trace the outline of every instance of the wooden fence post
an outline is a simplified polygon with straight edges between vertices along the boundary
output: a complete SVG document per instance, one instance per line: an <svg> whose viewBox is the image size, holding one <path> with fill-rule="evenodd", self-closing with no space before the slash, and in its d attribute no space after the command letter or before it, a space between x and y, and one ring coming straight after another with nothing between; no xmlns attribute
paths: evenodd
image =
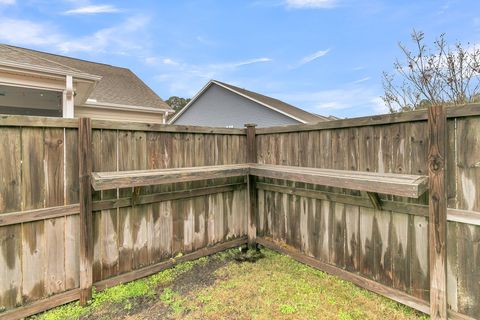
<svg viewBox="0 0 480 320"><path fill-rule="evenodd" d="M429 187L429 256L430 278L430 314L432 319L447 319L446 249L447 234L447 222L446 215L447 209L445 179L447 130L446 129L446 114L443 106L431 106L428 111L429 152L428 157Z"/></svg>
<svg viewBox="0 0 480 320"><path fill-rule="evenodd" d="M255 184L255 177L249 174L247 177L247 193L248 197L247 206L248 218L247 216L248 224L248 243L250 249L256 248L256 230L257 204L257 192ZM247 163L257 163L256 141L255 124L245 124L247 137L246 148L247 146Z"/></svg>
<svg viewBox="0 0 480 320"><path fill-rule="evenodd" d="M92 272L93 250L92 212L92 195L91 182L92 160L92 135L91 120L88 118L79 118L78 141L79 175L80 228L80 304L85 305L91 299L92 295L93 271Z"/></svg>

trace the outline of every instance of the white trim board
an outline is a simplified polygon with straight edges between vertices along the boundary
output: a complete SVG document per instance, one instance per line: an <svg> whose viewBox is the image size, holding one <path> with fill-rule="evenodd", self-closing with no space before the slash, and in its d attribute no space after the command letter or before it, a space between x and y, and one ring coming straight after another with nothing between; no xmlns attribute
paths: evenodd
<svg viewBox="0 0 480 320"><path fill-rule="evenodd" d="M167 109L148 107L143 106L127 105L111 103L99 102L95 100L91 99L87 99L86 103L79 105L80 107L93 108L98 108L109 109L120 110L140 112L159 113L163 114L166 112L171 112L171 110Z"/></svg>

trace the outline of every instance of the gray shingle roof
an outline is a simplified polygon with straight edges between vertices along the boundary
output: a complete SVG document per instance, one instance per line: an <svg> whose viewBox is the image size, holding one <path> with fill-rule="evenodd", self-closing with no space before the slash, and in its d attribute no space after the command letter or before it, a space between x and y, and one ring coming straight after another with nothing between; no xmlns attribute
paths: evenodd
<svg viewBox="0 0 480 320"><path fill-rule="evenodd" d="M331 120L327 117L326 117L310 113L294 106L277 99L244 89L222 82L215 80L212 81L222 85L251 98L265 104L284 112L294 117L302 120L308 123L313 123L317 122Z"/></svg>
<svg viewBox="0 0 480 320"><path fill-rule="evenodd" d="M49 60L45 59L33 54L17 48L11 46L0 44L0 58L2 61L16 63L24 65L31 65L44 67L54 69L61 71L70 72L81 72L81 71Z"/></svg>
<svg viewBox="0 0 480 320"><path fill-rule="evenodd" d="M42 65L47 64L51 67L56 66L63 66L70 69L94 75L98 75L102 77L89 97L89 99L95 99L97 102L136 106L165 109L172 110L162 99L139 78L133 72L128 69L105 64L82 60L74 58L6 45L0 46L0 56L3 58L4 51L1 51L1 47L8 47L17 53L9 52L8 58L18 61L20 60L33 65Z"/></svg>

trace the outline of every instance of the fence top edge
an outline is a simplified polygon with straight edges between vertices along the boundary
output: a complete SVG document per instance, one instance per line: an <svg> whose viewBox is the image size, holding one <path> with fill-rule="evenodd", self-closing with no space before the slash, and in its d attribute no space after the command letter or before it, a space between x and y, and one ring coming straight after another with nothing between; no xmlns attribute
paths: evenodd
<svg viewBox="0 0 480 320"><path fill-rule="evenodd" d="M133 122L126 122L92 119L92 128L97 129L129 130L148 131L180 133L193 133L216 134L245 135L246 135L246 129L233 128L211 127L204 126L174 125L153 123Z"/></svg>
<svg viewBox="0 0 480 320"><path fill-rule="evenodd" d="M426 108L423 110L419 110L407 112L387 114L369 116L353 118L326 121L313 124L304 124L279 126L264 128L259 128L255 131L257 135L309 131L335 129L357 127L394 124L396 123L409 122L427 121L428 117ZM476 116L480 115L480 104L466 104L468 105L446 107L446 113L448 118L456 118L461 117Z"/></svg>
<svg viewBox="0 0 480 320"><path fill-rule="evenodd" d="M102 120L92 119L92 129L119 130L145 131L179 133L193 133L214 134L237 135L246 135L246 129L197 126L175 125L160 124L136 122L126 122L107 120ZM67 119L68 118L47 117L16 115L4 115L0 114L0 127L45 127L68 128L79 128L79 118Z"/></svg>
<svg viewBox="0 0 480 320"><path fill-rule="evenodd" d="M11 127L47 127L70 128L78 128L79 124L78 119L74 119L51 117L28 116L20 115L10 115L0 114L0 127L10 126Z"/></svg>
<svg viewBox="0 0 480 320"><path fill-rule="evenodd" d="M361 117L326 121L313 124L304 124L258 128L256 130L256 135L322 130L381 125L385 125L397 123L408 122L426 121L428 117L426 110L418 110L416 111L379 115ZM92 119L92 129L119 130L146 131L158 132L181 133L226 134L224 135L246 135L246 129L196 126L158 124L138 122L125 122L109 120L102 120ZM14 115L0 115L0 127L48 127L71 128L78 128L79 124L78 118L71 119L63 118ZM480 104L469 104L461 106L451 106L446 108L447 117L452 118L474 116L480 115Z"/></svg>

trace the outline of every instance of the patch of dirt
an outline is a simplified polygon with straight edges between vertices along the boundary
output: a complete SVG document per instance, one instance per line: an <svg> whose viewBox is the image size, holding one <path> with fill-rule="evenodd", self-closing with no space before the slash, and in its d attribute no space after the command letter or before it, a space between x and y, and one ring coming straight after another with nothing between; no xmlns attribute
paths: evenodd
<svg viewBox="0 0 480 320"><path fill-rule="evenodd" d="M215 271L217 270L232 260L228 259L222 260L216 257L210 258L207 263L196 265L190 270L178 277L171 286L172 290L178 293L183 296L194 290L205 287L210 286L214 284L216 279Z"/></svg>
<svg viewBox="0 0 480 320"><path fill-rule="evenodd" d="M254 262L264 257L260 251L251 250L242 252L222 258L216 255L209 257L206 263L196 264L191 269L180 275L169 285L162 285L157 287L155 295L146 297L146 296L131 299L127 302L107 305L91 314L85 316L80 319L85 320L127 319L131 320L144 319L148 320L165 319L173 319L171 307L160 300L160 297L166 288L169 288L182 297L186 296L191 292L214 285L219 276L215 272L229 263ZM189 310L184 310L187 314Z"/></svg>
<svg viewBox="0 0 480 320"><path fill-rule="evenodd" d="M146 296L136 297L135 299L131 299L127 302L107 304L94 312L81 317L80 320L99 320L122 319L129 318L129 317L141 312L146 309L150 308L156 304L158 300L158 294L152 296ZM168 312L168 308L169 307L165 306L165 314L169 313Z"/></svg>

